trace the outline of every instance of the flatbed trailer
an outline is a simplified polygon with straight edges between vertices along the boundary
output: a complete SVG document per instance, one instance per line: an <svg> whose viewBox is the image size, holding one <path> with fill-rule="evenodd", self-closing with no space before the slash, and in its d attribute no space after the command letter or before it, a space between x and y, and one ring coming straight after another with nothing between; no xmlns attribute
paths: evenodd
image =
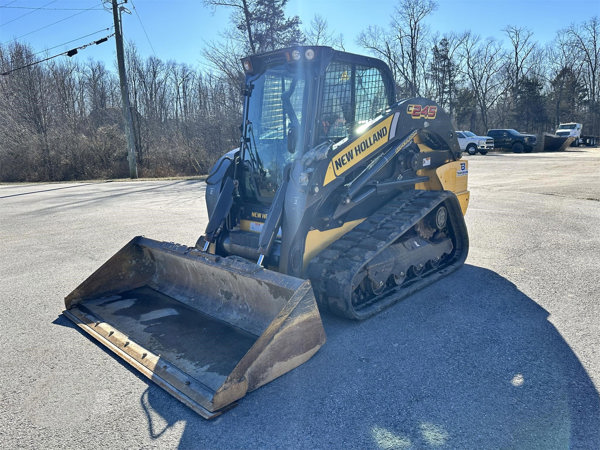
<svg viewBox="0 0 600 450"><path fill-rule="evenodd" d="M600 137L596 136L586 135L581 135L579 141L580 141L580 145L583 145L591 147L596 146L600 143Z"/></svg>

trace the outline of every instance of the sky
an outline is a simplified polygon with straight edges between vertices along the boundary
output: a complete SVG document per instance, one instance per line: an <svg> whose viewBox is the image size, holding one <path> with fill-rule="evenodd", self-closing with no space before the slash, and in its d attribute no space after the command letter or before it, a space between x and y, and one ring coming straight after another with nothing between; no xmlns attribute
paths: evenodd
<svg viewBox="0 0 600 450"><path fill-rule="evenodd" d="M126 42L134 42L142 57L156 56L164 61L170 60L209 70L201 54L205 43L219 40L222 32L231 26L229 8L219 8L213 11L200 0L128 0L124 6L131 14L123 13L123 32ZM494 37L507 42L503 29L510 25L529 29L538 43L545 45L552 41L557 31L572 24L579 24L595 16L600 17L600 0L437 0L438 8L424 20L431 30L441 34L469 30L483 38ZM38 58L42 59L98 40L112 32L113 14L104 9L102 0L0 0L0 43L5 46L16 40L29 44ZM370 25L378 25L387 29L399 0L288 0L285 12L289 15L298 15L302 21L302 27L308 27L316 13L327 20L330 32L343 35L346 51L365 53L356 43L357 36ZM89 46L73 57L104 61L108 69L116 70L116 57L115 42L113 38L102 44Z"/></svg>

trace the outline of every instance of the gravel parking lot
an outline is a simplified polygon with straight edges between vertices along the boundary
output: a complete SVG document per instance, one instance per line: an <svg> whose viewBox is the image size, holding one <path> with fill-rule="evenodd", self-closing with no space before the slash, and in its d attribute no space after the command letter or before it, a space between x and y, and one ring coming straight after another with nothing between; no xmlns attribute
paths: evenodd
<svg viewBox="0 0 600 450"><path fill-rule="evenodd" d="M358 323L322 315L328 342L312 359L290 373L246 396L235 408L215 420L207 422L87 337L62 315L64 297L135 235L193 245L207 223L203 181L155 181L0 185L0 323L2 350L0 357L0 440L2 448L381 448L540 448L600 449L600 149L578 148L562 153L468 155L471 202L466 217L472 246L464 268L369 320Z"/></svg>

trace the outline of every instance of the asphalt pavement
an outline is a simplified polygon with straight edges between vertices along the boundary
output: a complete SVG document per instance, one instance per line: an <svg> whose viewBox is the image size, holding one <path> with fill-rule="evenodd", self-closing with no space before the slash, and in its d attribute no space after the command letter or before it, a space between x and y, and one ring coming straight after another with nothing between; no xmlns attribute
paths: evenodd
<svg viewBox="0 0 600 450"><path fill-rule="evenodd" d="M236 407L211 422L203 419L85 335L62 315L64 297L134 236L144 235L155 239L193 245L207 223L203 182L190 180L0 185L0 434L1 448L328 448L399 449L424 448L479 449L491 448L600 449L600 149L579 148L559 153L506 154L468 156L471 199L466 218L470 240L470 252L464 268L364 322L351 322L323 313L327 344L307 363L244 397Z"/></svg>

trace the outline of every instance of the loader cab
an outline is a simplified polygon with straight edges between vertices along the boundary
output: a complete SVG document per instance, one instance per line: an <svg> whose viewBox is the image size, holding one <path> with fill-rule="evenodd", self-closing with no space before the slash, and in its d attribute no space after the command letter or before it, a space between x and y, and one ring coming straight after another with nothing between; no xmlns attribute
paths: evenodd
<svg viewBox="0 0 600 450"><path fill-rule="evenodd" d="M327 47L309 47L301 46L248 57L242 60L245 73L244 93L245 97L242 130L242 158L244 170L241 192L245 198L267 204L271 202L285 175L287 168L298 158L310 149L325 142L335 143L350 137L361 125L374 119L395 101L394 82L389 68L382 62L376 59L337 51Z"/></svg>

